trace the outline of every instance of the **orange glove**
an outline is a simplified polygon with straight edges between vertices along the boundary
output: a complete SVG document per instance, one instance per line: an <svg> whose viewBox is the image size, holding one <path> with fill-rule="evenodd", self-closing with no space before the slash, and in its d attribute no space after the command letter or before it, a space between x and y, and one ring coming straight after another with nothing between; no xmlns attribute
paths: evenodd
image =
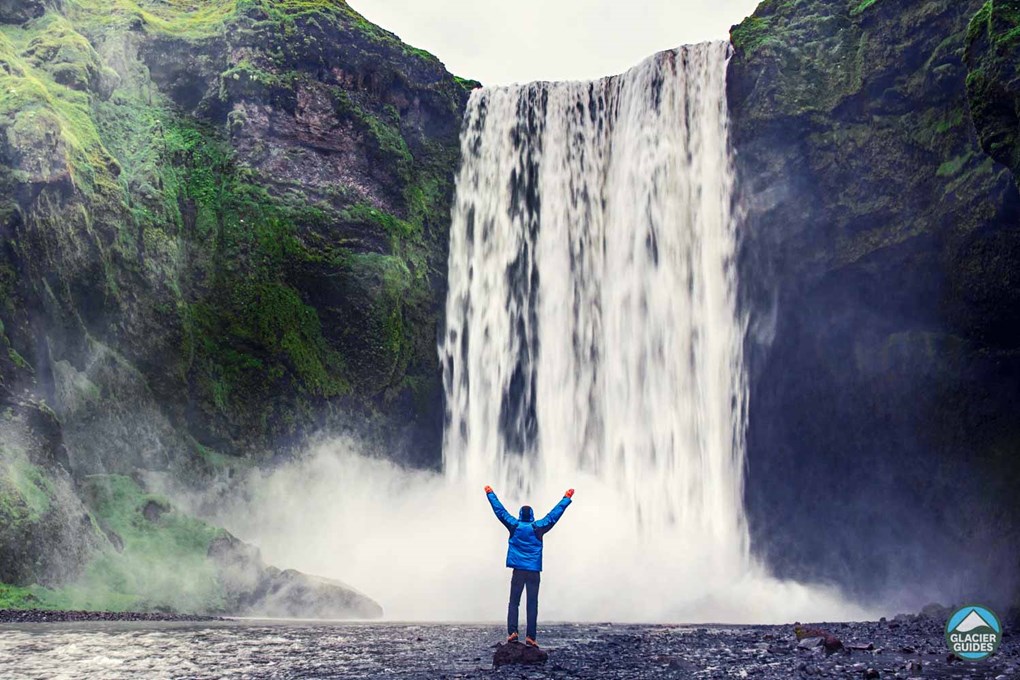
<svg viewBox="0 0 1020 680"><path fill-rule="evenodd" d="M487 485L488 486L485 486L484 490L486 494L490 493L493 491L492 487Z"/></svg>
<svg viewBox="0 0 1020 680"><path fill-rule="evenodd" d="M574 494L574 489L569 489L565 492L564 496L571 499Z"/></svg>

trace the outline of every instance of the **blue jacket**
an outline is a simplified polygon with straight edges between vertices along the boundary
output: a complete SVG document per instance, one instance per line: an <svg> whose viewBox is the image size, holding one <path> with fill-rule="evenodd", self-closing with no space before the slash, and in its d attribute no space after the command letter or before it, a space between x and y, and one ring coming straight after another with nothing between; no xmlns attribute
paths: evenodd
<svg viewBox="0 0 1020 680"><path fill-rule="evenodd" d="M530 506L523 506L516 519L507 511L493 492L488 492L487 497L497 518L510 532L506 562L506 567L534 571L542 571L543 536L555 525L571 502L571 499L565 496L545 517L537 521L534 520L534 514Z"/></svg>

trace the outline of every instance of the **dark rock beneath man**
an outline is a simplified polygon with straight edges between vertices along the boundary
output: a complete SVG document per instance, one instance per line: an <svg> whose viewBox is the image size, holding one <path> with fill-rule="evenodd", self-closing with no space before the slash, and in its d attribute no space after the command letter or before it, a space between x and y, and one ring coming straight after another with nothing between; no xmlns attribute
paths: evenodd
<svg viewBox="0 0 1020 680"><path fill-rule="evenodd" d="M543 664L548 660L548 652L538 647L529 646L518 642L510 642L498 646L493 657L493 667L508 665Z"/></svg>

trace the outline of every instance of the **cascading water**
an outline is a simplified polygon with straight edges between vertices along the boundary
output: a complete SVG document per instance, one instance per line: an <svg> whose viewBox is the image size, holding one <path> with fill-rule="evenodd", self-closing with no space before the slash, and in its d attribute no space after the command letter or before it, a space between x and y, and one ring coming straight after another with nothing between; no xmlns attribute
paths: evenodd
<svg viewBox="0 0 1020 680"><path fill-rule="evenodd" d="M447 333L441 348L449 414L444 450L447 475L479 482L487 480L515 495L526 495L551 480L562 487L584 472L611 487L620 507L651 540L697 544L696 559L730 570L745 568L748 538L742 510L743 445L745 388L741 350L744 326L736 306L735 233L731 215L733 172L729 154L725 75L729 44L707 43L658 54L625 74L590 83L540 83L476 91L468 104L451 234Z"/></svg>
<svg viewBox="0 0 1020 680"><path fill-rule="evenodd" d="M863 616L831 592L771 578L748 555L748 535L742 505L745 387L741 349L745 325L735 301L733 177L728 146L725 82L729 45L715 42L658 54L625 74L589 83L541 83L475 91L466 114L452 230L446 332L440 344L448 409L442 474L409 472L364 453L363 445L347 439L325 443L295 464L251 480L246 499L222 507L219 522L260 546L267 561L345 580L379 600L390 618L426 620L499 620L507 604L506 533L489 509L481 488L491 483L509 508L528 502L541 514L554 505L568 486L577 488L576 501L546 540L541 608L543 620L593 620L766 622Z"/></svg>

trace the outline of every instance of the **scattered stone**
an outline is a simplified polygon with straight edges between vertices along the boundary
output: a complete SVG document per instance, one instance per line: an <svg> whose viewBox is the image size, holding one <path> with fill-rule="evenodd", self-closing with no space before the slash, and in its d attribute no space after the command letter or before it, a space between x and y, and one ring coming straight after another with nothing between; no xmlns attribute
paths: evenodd
<svg viewBox="0 0 1020 680"><path fill-rule="evenodd" d="M873 668L869 668L864 671L863 676L866 680L871 680L875 679L880 678L880 673L877 669Z"/></svg>
<svg viewBox="0 0 1020 680"><path fill-rule="evenodd" d="M843 644L839 638L828 633L823 639L823 644L827 654L831 654L844 649Z"/></svg>
<svg viewBox="0 0 1020 680"><path fill-rule="evenodd" d="M795 635L799 641L798 646L799 649L810 649L820 646L824 646L826 653L831 654L844 648L843 644L839 638L824 630L817 628L808 628L797 624L794 628Z"/></svg>
<svg viewBox="0 0 1020 680"><path fill-rule="evenodd" d="M543 664L548 660L549 654L543 649L526 645L519 642L510 642L498 646L493 657L493 666L498 668L507 665L522 665Z"/></svg>
<svg viewBox="0 0 1020 680"><path fill-rule="evenodd" d="M824 644L824 638L820 636L810 637L801 639L797 646L800 649L805 649L810 650Z"/></svg>
<svg viewBox="0 0 1020 680"><path fill-rule="evenodd" d="M870 642L866 644L858 643L847 645L847 649L855 651L873 651L875 648L874 643Z"/></svg>

